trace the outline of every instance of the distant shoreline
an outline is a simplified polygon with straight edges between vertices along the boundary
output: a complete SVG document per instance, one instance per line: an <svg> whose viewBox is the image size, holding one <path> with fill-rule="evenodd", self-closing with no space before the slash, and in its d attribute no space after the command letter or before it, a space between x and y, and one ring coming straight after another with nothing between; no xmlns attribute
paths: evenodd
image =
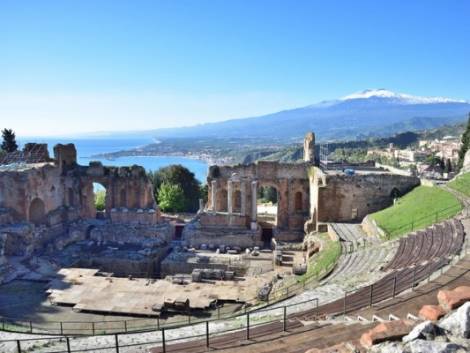
<svg viewBox="0 0 470 353"><path fill-rule="evenodd" d="M96 158L105 159L111 161L119 158L130 157L156 157L154 158L163 157L177 157L184 158L201 161L205 162L208 166L224 164L224 162L218 159L211 156L205 155L187 154L180 152L169 153L165 154L161 153L158 154L146 153L142 151L122 151L124 152L119 152L96 154L89 157L82 157L90 159Z"/></svg>

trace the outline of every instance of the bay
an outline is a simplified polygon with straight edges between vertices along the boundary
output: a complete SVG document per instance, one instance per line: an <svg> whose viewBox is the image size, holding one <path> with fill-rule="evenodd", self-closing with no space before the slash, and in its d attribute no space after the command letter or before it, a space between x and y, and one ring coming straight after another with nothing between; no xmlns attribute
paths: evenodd
<svg viewBox="0 0 470 353"><path fill-rule="evenodd" d="M205 161L190 158L175 156L134 156L122 157L111 159L92 157L99 154L127 150L145 145L154 142L150 139L130 138L102 138L104 139L96 138L65 139L37 137L26 139L19 138L18 141L21 147L24 143L29 142L47 143L51 157L53 154L53 148L55 144L60 143L65 144L70 143L74 143L77 150L78 163L82 165L88 165L90 161L99 161L108 166L128 166L136 164L142 166L149 171L154 171L173 164L181 164L195 174L196 178L204 184L206 181L208 166Z"/></svg>

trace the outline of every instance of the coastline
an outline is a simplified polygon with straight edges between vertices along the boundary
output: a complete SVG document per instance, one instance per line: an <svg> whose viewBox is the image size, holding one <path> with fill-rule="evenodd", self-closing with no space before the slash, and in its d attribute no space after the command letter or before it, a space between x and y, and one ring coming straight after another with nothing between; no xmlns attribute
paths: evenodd
<svg viewBox="0 0 470 353"><path fill-rule="evenodd" d="M91 160L94 158L105 159L111 161L121 158L128 157L156 157L154 158L162 157L174 157L185 158L194 160L198 160L204 162L209 166L216 165L224 165L229 164L229 158L217 158L210 155L202 154L196 154L179 152L167 153L160 153L156 154L152 153L146 153L142 151L136 151L131 154L129 150L125 152L119 152L98 154L92 155L89 157L81 157L83 158L87 158Z"/></svg>

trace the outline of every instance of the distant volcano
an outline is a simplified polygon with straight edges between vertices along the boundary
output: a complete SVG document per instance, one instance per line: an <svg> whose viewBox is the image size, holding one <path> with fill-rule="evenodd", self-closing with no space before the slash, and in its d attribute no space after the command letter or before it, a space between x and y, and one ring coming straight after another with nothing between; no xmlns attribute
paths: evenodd
<svg viewBox="0 0 470 353"><path fill-rule="evenodd" d="M447 124L463 121L470 111L470 102L442 97L424 97L392 92L385 89L370 89L362 92L352 94L336 100L325 101L304 107L279 112L262 116L229 120L221 122L203 124L190 127L160 129L150 132L159 137L231 137L241 137L292 141L301 139L307 131L314 131L320 140L364 138L370 136L387 136L398 132L419 130L438 127Z"/></svg>

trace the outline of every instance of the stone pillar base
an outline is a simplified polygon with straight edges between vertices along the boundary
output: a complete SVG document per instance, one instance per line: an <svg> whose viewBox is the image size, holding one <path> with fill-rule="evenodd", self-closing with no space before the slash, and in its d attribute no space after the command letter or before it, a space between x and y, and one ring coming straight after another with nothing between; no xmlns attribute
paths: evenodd
<svg viewBox="0 0 470 353"><path fill-rule="evenodd" d="M252 221L251 224L251 230L257 230L257 223L256 221Z"/></svg>

